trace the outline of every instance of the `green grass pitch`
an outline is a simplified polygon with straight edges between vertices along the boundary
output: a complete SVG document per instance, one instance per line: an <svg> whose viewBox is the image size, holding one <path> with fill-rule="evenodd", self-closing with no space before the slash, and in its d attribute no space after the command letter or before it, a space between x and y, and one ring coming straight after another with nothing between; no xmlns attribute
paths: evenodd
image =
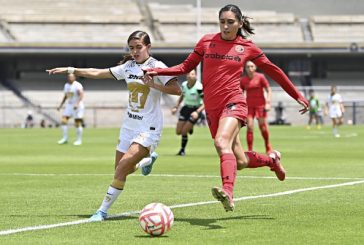
<svg viewBox="0 0 364 245"><path fill-rule="evenodd" d="M141 176L139 171L129 177L124 191L108 213L114 215L140 210L148 203L161 202L169 206L191 204L187 207L172 208L176 220L170 232L161 237L151 238L140 229L137 215L116 218L102 222L77 224L52 228L48 225L87 219L99 206L113 176L115 147L119 129L85 129L83 146L76 147L71 144L60 146L56 144L61 134L59 129L0 129L0 235L6 231L39 226L45 228L0 236L0 244L227 244L364 244L364 126L345 126L340 128L341 138L333 138L330 126L319 129L306 130L302 127L271 127L271 142L274 147L282 152L282 162L286 169L288 178L283 182L278 181L268 168L248 169L238 172L235 188L235 198L249 197L237 202L235 212L226 213L219 202L200 205L195 203L214 201L209 188L222 185L219 176L219 161L207 128L196 128L188 144L185 157L174 156L179 149L180 138L175 135L173 128L165 128L158 150L159 157L150 176ZM260 134L255 132L255 149L260 152L264 150ZM245 145L245 129L241 129L242 141ZM354 183L343 187L342 183ZM70 136L75 136L72 128ZM277 196L268 196L277 192ZM331 188L316 189L327 186Z"/></svg>

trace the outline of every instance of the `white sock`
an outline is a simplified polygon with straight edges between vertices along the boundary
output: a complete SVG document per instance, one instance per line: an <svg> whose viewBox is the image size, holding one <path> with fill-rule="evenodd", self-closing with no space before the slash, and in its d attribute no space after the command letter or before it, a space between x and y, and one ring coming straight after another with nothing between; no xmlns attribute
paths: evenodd
<svg viewBox="0 0 364 245"><path fill-rule="evenodd" d="M81 140L80 141L82 140L83 128L84 127L80 126L76 128L76 132L77 140Z"/></svg>
<svg viewBox="0 0 364 245"><path fill-rule="evenodd" d="M145 157L147 158L143 158L138 164L137 162L136 169L141 168L145 166L146 166L150 165L152 161L151 157Z"/></svg>
<svg viewBox="0 0 364 245"><path fill-rule="evenodd" d="M335 136L338 132L337 133L337 128L335 126L333 129L333 133Z"/></svg>
<svg viewBox="0 0 364 245"><path fill-rule="evenodd" d="M109 186L107 193L104 198L102 203L99 209L100 210L105 213L109 212L108 211L108 210L121 193L123 191L118 189L117 189L111 186Z"/></svg>
<svg viewBox="0 0 364 245"><path fill-rule="evenodd" d="M67 140L68 138L68 126L67 125L63 125L61 126L63 134L63 138Z"/></svg>

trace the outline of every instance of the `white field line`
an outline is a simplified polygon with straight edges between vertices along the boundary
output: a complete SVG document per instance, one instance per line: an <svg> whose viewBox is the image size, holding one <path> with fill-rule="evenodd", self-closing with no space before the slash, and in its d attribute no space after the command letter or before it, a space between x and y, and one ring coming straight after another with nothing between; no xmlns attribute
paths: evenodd
<svg viewBox="0 0 364 245"><path fill-rule="evenodd" d="M62 177L62 176L66 177L79 176L113 176L113 173L106 174L100 173L101 174L83 173L66 173L62 174L48 173L0 173L0 176L40 176L44 177L55 176ZM297 180L363 180L364 177L297 177L291 176L293 177L286 177L286 179ZM151 174L147 177L167 177L176 178L180 177L185 178L221 178L221 176L209 175L195 175L175 174ZM274 176L236 176L236 178L249 179L278 179ZM146 177L141 174L133 174L127 177Z"/></svg>
<svg viewBox="0 0 364 245"><path fill-rule="evenodd" d="M324 189L338 188L338 187L358 185L359 184L363 184L364 180L359 180L361 181L356 181L348 182L337 184L321 186L305 188L298 189L281 192L269 194L265 194L253 196L248 196L236 198L235 197L234 201L240 201L253 199L275 197L280 196L289 195L302 192ZM0 236L13 234L22 232L40 230L49 229L59 227L77 225L86 223L90 223L91 221L87 219L78 220L69 222L53 224L47 225L33 226L15 229L5 230L0 231ZM188 207L206 205L211 204L218 203L218 201L207 201L205 202L201 202L191 203L172 205L169 207L173 209ZM135 215L141 211L130 211L132 212L127 212L116 215L109 216L109 218L113 218L124 217Z"/></svg>

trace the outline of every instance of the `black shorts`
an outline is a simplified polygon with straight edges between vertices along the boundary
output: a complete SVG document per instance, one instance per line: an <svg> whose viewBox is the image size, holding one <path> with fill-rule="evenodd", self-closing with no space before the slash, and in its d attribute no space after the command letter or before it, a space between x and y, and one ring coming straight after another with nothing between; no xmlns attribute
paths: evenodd
<svg viewBox="0 0 364 245"><path fill-rule="evenodd" d="M196 120L192 119L191 114L199 108L201 106L188 106L186 105L182 107L179 114L179 121L188 121L192 123L193 124L195 124L202 115L202 112L200 112L197 119Z"/></svg>

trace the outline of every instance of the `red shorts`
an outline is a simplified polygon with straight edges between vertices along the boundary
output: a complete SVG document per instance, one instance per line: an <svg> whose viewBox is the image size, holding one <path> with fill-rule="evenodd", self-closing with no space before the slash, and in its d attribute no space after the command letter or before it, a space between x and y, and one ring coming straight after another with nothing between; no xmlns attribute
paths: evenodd
<svg viewBox="0 0 364 245"><path fill-rule="evenodd" d="M251 118L266 118L267 116L267 111L265 110L265 106L254 106L252 107L248 107L248 117Z"/></svg>
<svg viewBox="0 0 364 245"><path fill-rule="evenodd" d="M227 105L220 109L212 110L207 110L206 108L206 114L207 120L212 138L215 138L218 129L219 123L220 118L231 117L238 119L241 123L241 127L246 125L247 113L247 106L245 102L235 102L233 103L228 103Z"/></svg>

